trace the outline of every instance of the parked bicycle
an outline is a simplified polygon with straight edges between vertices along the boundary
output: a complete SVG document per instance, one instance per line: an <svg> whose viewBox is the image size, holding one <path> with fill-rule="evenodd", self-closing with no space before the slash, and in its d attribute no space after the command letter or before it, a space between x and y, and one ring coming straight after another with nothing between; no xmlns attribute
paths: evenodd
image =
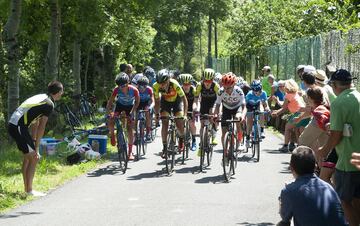
<svg viewBox="0 0 360 226"><path fill-rule="evenodd" d="M77 127L78 128L82 128L83 126L81 121L71 110L69 106L65 103L62 103L57 106L56 111L62 114L66 122L66 126L67 124L69 126L72 133L74 133Z"/></svg>

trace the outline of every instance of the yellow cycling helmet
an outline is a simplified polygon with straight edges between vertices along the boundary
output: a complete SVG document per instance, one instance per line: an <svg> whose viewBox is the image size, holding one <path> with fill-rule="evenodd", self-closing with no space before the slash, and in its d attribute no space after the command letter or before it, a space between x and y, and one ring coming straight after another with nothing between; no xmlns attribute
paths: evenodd
<svg viewBox="0 0 360 226"><path fill-rule="evenodd" d="M210 68L206 68L203 73L203 80L213 80L215 76L215 72L214 70Z"/></svg>
<svg viewBox="0 0 360 226"><path fill-rule="evenodd" d="M193 79L192 75L190 74L180 74L179 76L179 80L180 84L184 84L191 83L191 82Z"/></svg>

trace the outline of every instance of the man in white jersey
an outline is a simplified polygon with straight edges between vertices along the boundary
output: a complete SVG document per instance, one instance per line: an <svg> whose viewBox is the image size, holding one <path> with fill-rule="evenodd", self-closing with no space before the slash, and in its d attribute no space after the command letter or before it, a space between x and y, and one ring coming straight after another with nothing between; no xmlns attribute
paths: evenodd
<svg viewBox="0 0 360 226"><path fill-rule="evenodd" d="M9 120L8 129L10 136L15 140L19 150L23 152L24 156L23 160L22 169L25 191L28 195L39 196L43 196L46 194L33 190L32 186L37 162L40 158L39 149L40 141L43 136L49 115L50 115L54 108L54 102L60 99L63 93L63 85L57 81L49 82L48 89L48 94L39 94L29 98L22 103L15 111ZM29 129L31 128L31 134L30 136Z"/></svg>
<svg viewBox="0 0 360 226"><path fill-rule="evenodd" d="M227 130L228 124L223 120L228 120L234 118L235 120L239 120L244 121L246 115L245 100L244 94L240 87L235 86L236 80L235 74L230 73L223 75L221 82L223 87L220 90L216 101L215 114L216 115L220 114L219 113L221 103L223 107L221 120L222 134L221 140L224 149L224 137ZM237 140L242 141L243 133L241 129L241 122L236 122L237 134ZM242 145L239 149L243 149Z"/></svg>

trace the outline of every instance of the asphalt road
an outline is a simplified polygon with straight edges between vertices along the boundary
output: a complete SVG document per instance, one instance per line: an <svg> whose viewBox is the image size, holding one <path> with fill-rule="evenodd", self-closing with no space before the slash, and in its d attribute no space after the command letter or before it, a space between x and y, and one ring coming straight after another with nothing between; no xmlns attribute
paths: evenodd
<svg viewBox="0 0 360 226"><path fill-rule="evenodd" d="M164 162L157 154L162 148L159 136L154 143L148 145L148 152L145 158L137 162L131 162L125 175L119 172L118 165L116 161L105 164L99 168L67 183L63 186L52 191L46 196L38 199L0 216L0 225L35 225L57 225L61 226L74 225L214 225L275 225L279 220L278 210L279 206L278 197L284 185L292 180L292 176L288 169L290 155L276 152L282 142L282 138L267 131L267 138L262 142L261 159L258 163L249 158L247 154L240 156L236 173L230 183L224 183L221 164L221 148L220 144L216 146L211 167L204 173L198 172L199 158L194 151L190 153L190 158L185 165L176 164L174 175L166 176L164 169Z"/></svg>

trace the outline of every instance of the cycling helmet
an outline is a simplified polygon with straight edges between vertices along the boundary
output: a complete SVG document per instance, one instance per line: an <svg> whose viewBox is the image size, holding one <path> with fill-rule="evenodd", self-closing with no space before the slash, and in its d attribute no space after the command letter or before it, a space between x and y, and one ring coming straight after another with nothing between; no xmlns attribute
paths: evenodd
<svg viewBox="0 0 360 226"><path fill-rule="evenodd" d="M206 68L203 73L203 79L206 80L213 80L215 76L215 72L214 70L210 68Z"/></svg>
<svg viewBox="0 0 360 226"><path fill-rule="evenodd" d="M179 80L180 84L191 83L193 79L192 75L190 74L180 74L179 76Z"/></svg>
<svg viewBox="0 0 360 226"><path fill-rule="evenodd" d="M145 76L140 77L137 81L137 85L142 86L147 86L149 83L149 79Z"/></svg>
<svg viewBox="0 0 360 226"><path fill-rule="evenodd" d="M128 84L129 82L129 77L126 73L122 72L118 75L117 74L115 81L118 86L125 85L123 84Z"/></svg>
<svg viewBox="0 0 360 226"><path fill-rule="evenodd" d="M257 92L262 90L262 85L260 81L258 80L254 80L251 84L251 86L250 86L253 91Z"/></svg>
<svg viewBox="0 0 360 226"><path fill-rule="evenodd" d="M144 69L143 73L146 77L150 79L150 78L154 78L156 77L156 73L155 73L154 69L148 66Z"/></svg>
<svg viewBox="0 0 360 226"><path fill-rule="evenodd" d="M237 77L237 80L236 85L240 87L243 87L244 83L244 80L242 76L238 76L240 77Z"/></svg>
<svg viewBox="0 0 360 226"><path fill-rule="evenodd" d="M231 73L226 73L228 74L224 74L222 77L221 81L222 85L227 87L232 86L234 85L236 81L236 77Z"/></svg>
<svg viewBox="0 0 360 226"><path fill-rule="evenodd" d="M163 69L159 71L156 77L156 81L159 83L161 83L165 82L170 79L170 74L168 70L167 69Z"/></svg>
<svg viewBox="0 0 360 226"><path fill-rule="evenodd" d="M217 72L216 74L215 72L215 76L214 81L218 83L220 83L220 82L222 78L222 77L221 73Z"/></svg>
<svg viewBox="0 0 360 226"><path fill-rule="evenodd" d="M173 78L178 79L178 78L180 75L181 74L179 70L177 69L176 69L172 71Z"/></svg>

